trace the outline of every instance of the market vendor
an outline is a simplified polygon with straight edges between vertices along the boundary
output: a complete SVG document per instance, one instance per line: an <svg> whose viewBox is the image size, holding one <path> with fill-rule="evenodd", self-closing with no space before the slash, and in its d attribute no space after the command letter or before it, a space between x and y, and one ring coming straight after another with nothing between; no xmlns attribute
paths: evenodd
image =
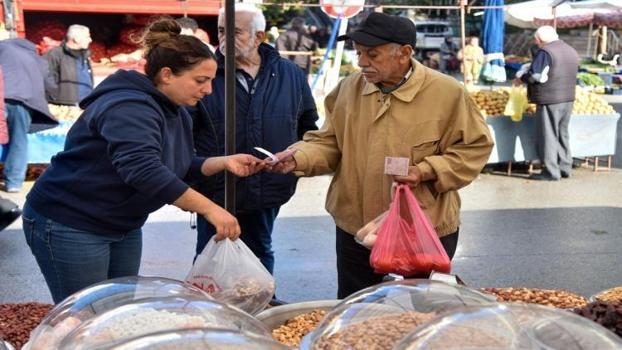
<svg viewBox="0 0 622 350"><path fill-rule="evenodd" d="M185 210L196 212L216 227L216 239L236 239L240 234L239 222L231 214L191 188L183 181L210 175L226 169L238 176L248 176L262 169L263 161L249 155L241 154L226 157L202 158L194 156L191 118L182 106L191 106L211 92L211 83L217 70L214 53L193 36L179 35L181 28L174 20L164 19L151 24L144 36L146 75L133 71L119 71L106 79L81 103L84 112L68 133L64 151L52 158L50 166L38 180L27 197L23 215L23 227L27 242L44 276L55 303L87 286L107 279L138 274L141 257L142 239L141 228L150 213L169 203Z"/></svg>
<svg viewBox="0 0 622 350"><path fill-rule="evenodd" d="M412 58L416 37L415 25L409 19L380 13L371 13L359 29L339 38L353 40L361 72L353 74L344 79L325 99L326 120L321 130L306 132L303 141L290 147L298 150L293 157L287 158L271 170L284 173L296 171L305 176L313 176L335 172L327 197L326 207L336 222L336 242L339 298L343 298L361 289L381 282L384 276L376 273L370 265L370 250L355 242L354 235L361 227L388 209L391 201L391 187L393 180L409 184L434 227L449 257L453 257L458 242L460 200L457 190L467 185L476 178L488 159L493 146L493 141L483 117L463 86L454 79L426 67ZM384 174L385 156L410 158L408 176L395 177Z"/></svg>

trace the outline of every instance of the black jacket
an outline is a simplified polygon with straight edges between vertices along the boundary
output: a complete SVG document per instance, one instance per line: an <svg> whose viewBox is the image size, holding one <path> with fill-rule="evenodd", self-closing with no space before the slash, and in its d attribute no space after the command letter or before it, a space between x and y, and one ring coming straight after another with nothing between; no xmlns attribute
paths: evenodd
<svg viewBox="0 0 622 350"><path fill-rule="evenodd" d="M316 122L318 118L315 103L304 73L294 64L288 60L281 58L276 50L266 44L260 44L259 51L262 59L262 63L250 93L243 87L239 79L236 83L236 134L237 152L253 154L260 158L266 157L252 149L258 146L273 152L281 151L302 138L306 131L317 129ZM224 57L218 52L218 68L216 77L213 82L213 94L204 97L198 108L198 117L195 121L195 144L198 155L209 157L223 155L225 146ZM277 207L287 202L294 193L296 185L296 177L292 174L284 175L261 172L250 177L237 179L236 196L236 207L240 210L256 210ZM224 203L224 176L219 174L209 178L201 188L202 192L220 204Z"/></svg>
<svg viewBox="0 0 622 350"><path fill-rule="evenodd" d="M35 45L31 42L24 39L16 38L0 41L0 64L2 67L4 75L4 96L5 100L13 100L21 102L31 110L32 124L29 132L33 132L50 128L59 124L50 113L45 96L46 83L50 84L48 76L48 63L37 54Z"/></svg>
<svg viewBox="0 0 622 350"><path fill-rule="evenodd" d="M66 43L64 42L59 46L49 51L45 56L48 60L50 75L55 84L52 88L46 90L49 103L65 105L77 105L79 102L79 87L80 83L77 70L77 60L84 60L85 65L88 69L90 76L90 87L92 90L93 84L93 80L92 69L90 61L90 52L87 50L72 50L66 47Z"/></svg>

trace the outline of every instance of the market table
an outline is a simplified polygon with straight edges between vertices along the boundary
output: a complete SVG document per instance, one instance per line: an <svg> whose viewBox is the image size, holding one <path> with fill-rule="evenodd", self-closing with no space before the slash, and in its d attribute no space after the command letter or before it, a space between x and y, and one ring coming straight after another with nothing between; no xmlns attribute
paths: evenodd
<svg viewBox="0 0 622 350"><path fill-rule="evenodd" d="M488 163L538 160L536 149L535 117L531 115L525 115L521 122L514 122L507 116L490 116L486 119L496 144L489 158ZM615 113L610 115L573 115L570 121L569 128L571 153L573 157L578 158L615 155L617 125L620 115Z"/></svg>

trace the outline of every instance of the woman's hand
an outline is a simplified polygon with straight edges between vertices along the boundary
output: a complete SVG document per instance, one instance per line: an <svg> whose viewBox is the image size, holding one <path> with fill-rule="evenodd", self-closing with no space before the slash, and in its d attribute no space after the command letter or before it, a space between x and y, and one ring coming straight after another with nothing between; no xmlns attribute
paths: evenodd
<svg viewBox="0 0 622 350"><path fill-rule="evenodd" d="M235 241L241 234L241 229L237 220L237 219L226 210L215 204L202 216L215 227L216 231L215 241L219 241L228 238Z"/></svg>
<svg viewBox="0 0 622 350"><path fill-rule="evenodd" d="M224 157L224 168L235 175L239 177L246 177L254 174L262 170L265 166L266 162L255 157L251 155L245 154L237 154L233 155Z"/></svg>

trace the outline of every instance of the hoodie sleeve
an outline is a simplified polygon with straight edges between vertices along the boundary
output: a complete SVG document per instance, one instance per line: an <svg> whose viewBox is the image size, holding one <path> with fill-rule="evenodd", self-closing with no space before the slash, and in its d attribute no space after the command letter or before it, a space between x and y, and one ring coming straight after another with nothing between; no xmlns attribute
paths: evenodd
<svg viewBox="0 0 622 350"><path fill-rule="evenodd" d="M189 187L168 168L161 162L164 122L164 117L155 109L147 103L138 106L136 102L124 102L113 107L93 120L93 126L108 143L107 152L118 174L126 184L133 187L140 192L161 200L166 203L171 204L181 196Z"/></svg>

